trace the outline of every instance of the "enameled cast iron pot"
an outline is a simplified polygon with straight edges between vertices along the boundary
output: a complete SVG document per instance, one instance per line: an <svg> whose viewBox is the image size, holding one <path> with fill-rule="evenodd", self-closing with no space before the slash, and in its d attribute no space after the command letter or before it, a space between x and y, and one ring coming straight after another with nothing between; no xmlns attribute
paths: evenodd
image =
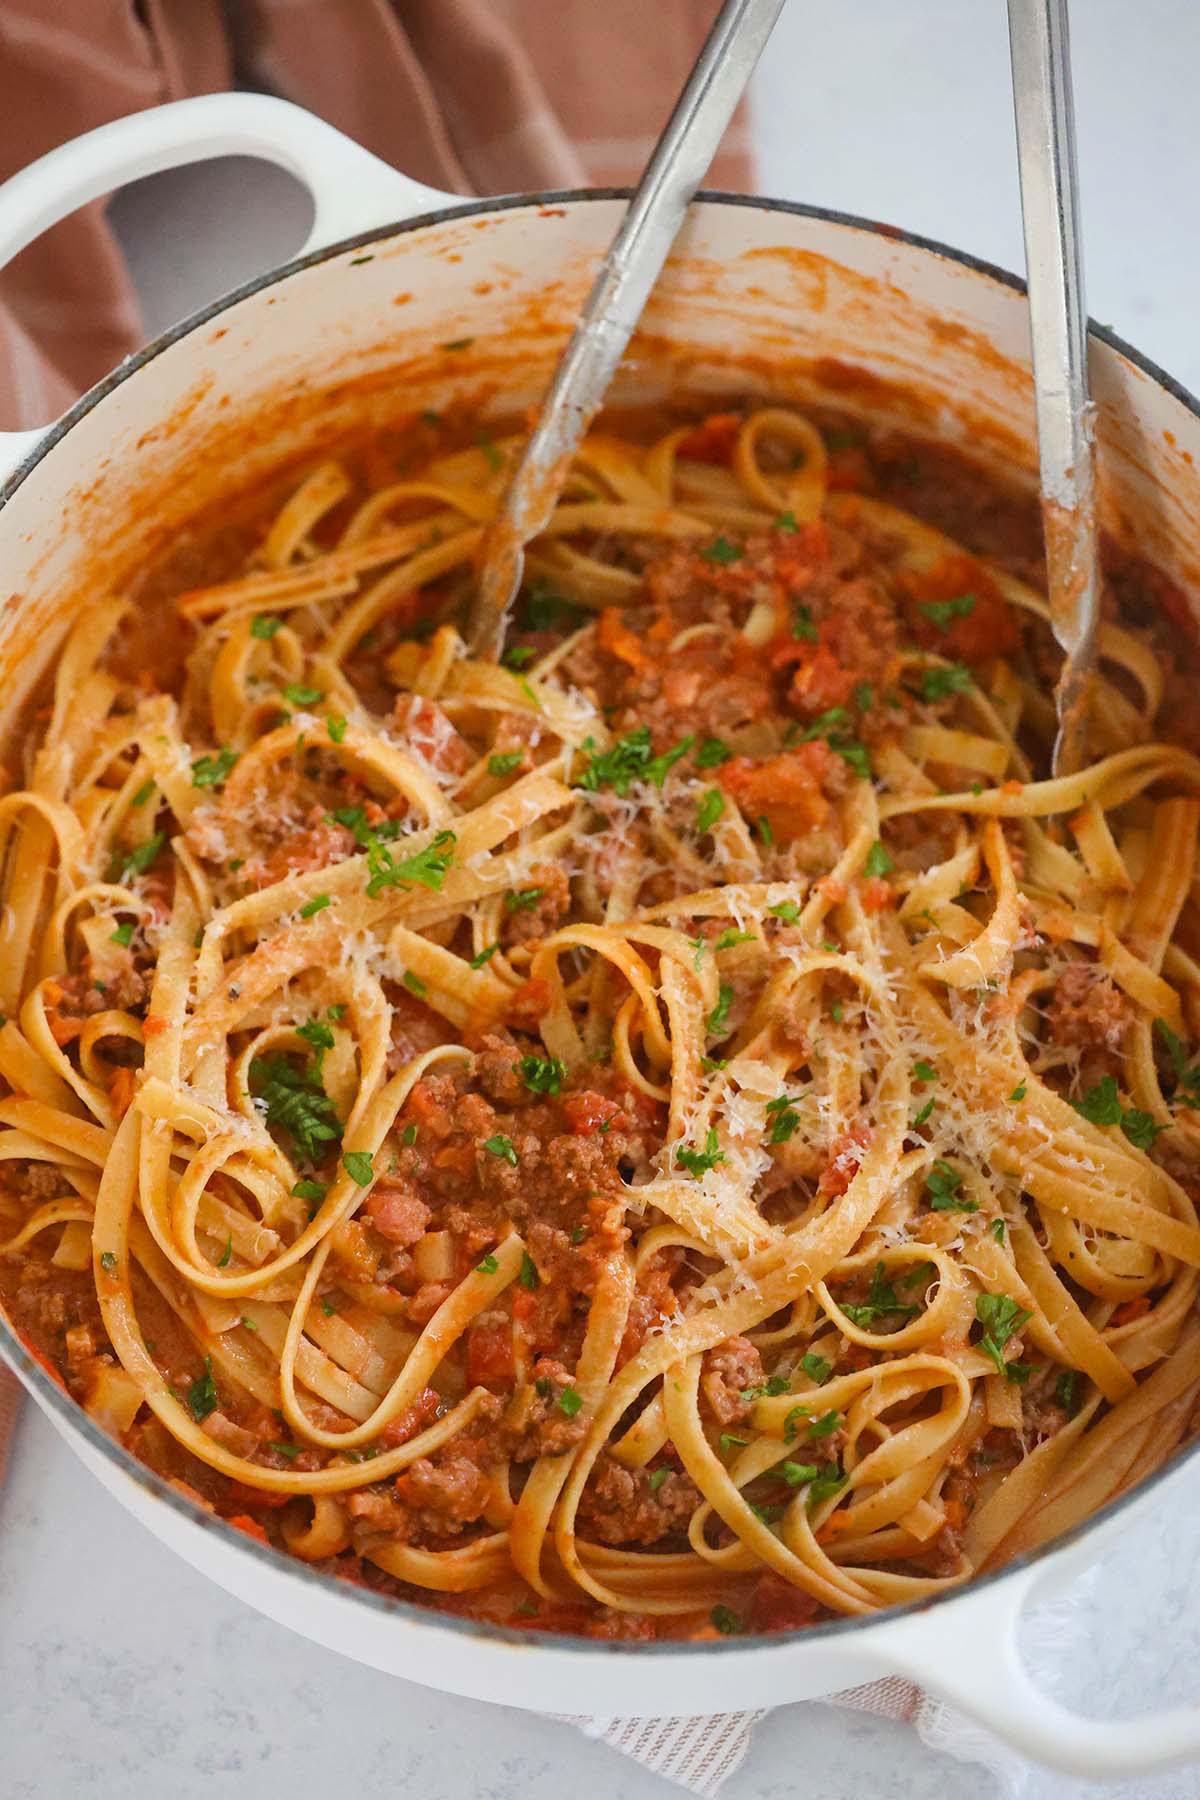
<svg viewBox="0 0 1200 1800"><path fill-rule="evenodd" d="M122 366L51 428L0 441L0 625L0 732L51 661L80 593L121 582L186 519L355 425L464 397L500 410L535 399L622 208L621 194L602 191L463 202L414 184L302 110L261 96L223 95L181 102L116 122L59 149L0 188L0 264L73 208L143 174L223 154L256 154L291 169L314 194L315 227L302 255L179 325ZM1034 1758L1075 1774L1120 1775L1200 1756L1200 1710L1124 1722L1083 1720L1044 1694L1022 1668L1015 1641L1020 1611L1092 1564L1121 1533L1153 1531L1156 1510L1199 1488L1195 1446L1138 1489L1040 1553L933 1602L775 1637L652 1646L578 1640L462 1622L336 1581L257 1543L190 1503L100 1432L0 1321L0 1350L61 1435L120 1503L196 1568L276 1621L361 1662L440 1689L547 1711L674 1715L792 1702L899 1671L956 1704ZM820 209L710 195L698 201L644 319L616 394L652 399L677 387L834 399L1028 472L1035 466L1024 291L1015 278L936 244ZM1196 526L1200 502L1200 409L1189 395L1107 331L1093 329L1091 353L1106 523L1191 591L1200 593Z"/></svg>

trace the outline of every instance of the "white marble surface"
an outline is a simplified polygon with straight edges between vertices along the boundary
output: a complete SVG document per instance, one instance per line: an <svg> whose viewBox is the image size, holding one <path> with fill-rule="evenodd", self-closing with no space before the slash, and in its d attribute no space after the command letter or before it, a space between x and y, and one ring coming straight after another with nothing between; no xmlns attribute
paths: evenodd
<svg viewBox="0 0 1200 1800"><path fill-rule="evenodd" d="M4 1800L205 1800L361 1790L461 1800L549 1800L651 1799L675 1790L562 1724L428 1693L327 1655L220 1594L133 1525L29 1409L0 1505L0 1792ZM763 190L890 219L1018 268L1022 259L1010 123L1003 0L860 0L839 8L792 0L757 82ZM1190 384L1200 389L1200 340L1194 324L1200 249L1194 214L1200 164L1200 8L1191 0L1076 0L1074 21L1091 309ZM1064 1696L1096 1713L1130 1712L1190 1696L1200 1661L1200 1509L1181 1498L1136 1532L1080 1600L1060 1657ZM237 165L127 192L118 209L154 329L292 249L303 234L306 204L286 178ZM1003 1791L994 1778L928 1750L909 1729L812 1704L780 1709L759 1728L749 1758L724 1791L730 1800L780 1800L800 1792L827 1800L984 1800ZM1110 1800L1195 1800L1200 1774L1180 1772L1105 1788ZM1029 1800L1078 1800L1096 1790L1031 1770L1019 1790Z"/></svg>

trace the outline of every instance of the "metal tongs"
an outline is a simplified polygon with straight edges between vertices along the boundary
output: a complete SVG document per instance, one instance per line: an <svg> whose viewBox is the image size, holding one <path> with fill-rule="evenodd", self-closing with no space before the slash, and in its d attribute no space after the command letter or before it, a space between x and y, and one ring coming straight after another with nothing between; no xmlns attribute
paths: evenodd
<svg viewBox="0 0 1200 1800"><path fill-rule="evenodd" d="M694 196L786 0L725 0L607 253L541 407L538 422L514 472L497 519L485 539L468 634L473 655L498 656L508 612L521 586L525 545L549 522L574 452L594 418Z"/></svg>
<svg viewBox="0 0 1200 1800"><path fill-rule="evenodd" d="M1008 0L1012 74L1025 246L1049 604L1053 633L1066 654L1056 690L1058 729L1053 755L1054 776L1075 773L1085 762L1088 691L1097 656L1099 593L1092 420L1087 371L1087 319L1084 301L1074 117L1069 55L1067 0Z"/></svg>

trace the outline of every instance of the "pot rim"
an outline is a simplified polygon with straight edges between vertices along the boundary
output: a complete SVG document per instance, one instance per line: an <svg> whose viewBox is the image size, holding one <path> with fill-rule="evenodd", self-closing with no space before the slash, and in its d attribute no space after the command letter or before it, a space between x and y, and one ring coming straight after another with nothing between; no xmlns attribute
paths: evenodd
<svg viewBox="0 0 1200 1800"><path fill-rule="evenodd" d="M96 1424L27 1347L0 1306L0 1352L45 1410L55 1415L154 1499L270 1572L298 1579L314 1591L366 1606L379 1615L533 1653L540 1648L590 1658L613 1656L657 1659L702 1655L709 1658L809 1644L839 1642L872 1626L890 1624L981 1593L1071 1547L1140 1502L1200 1454L1200 1438L1176 1450L1156 1471L1067 1531L994 1570L937 1594L863 1615L842 1617L780 1633L747 1633L710 1640L673 1640L651 1643L591 1639L581 1635L512 1627L463 1617L366 1588L315 1568L252 1537L183 1495ZM0 510L10 503L29 474L81 419L154 358L235 305L296 274L354 249L435 225L486 214L575 203L631 199L633 189L620 185L513 194L457 203L361 232L276 266L238 286L166 329L87 391L46 432L0 487ZM798 216L889 239L950 261L1021 295L1027 290L1025 279L991 262L918 233L853 214L809 204L700 189L695 202ZM1088 335L1124 357L1200 421L1200 399L1110 328L1088 318Z"/></svg>

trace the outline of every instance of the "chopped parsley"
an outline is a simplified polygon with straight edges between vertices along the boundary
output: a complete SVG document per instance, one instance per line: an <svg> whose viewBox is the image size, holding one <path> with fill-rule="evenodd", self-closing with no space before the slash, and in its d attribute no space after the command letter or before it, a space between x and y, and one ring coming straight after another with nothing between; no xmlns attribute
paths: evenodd
<svg viewBox="0 0 1200 1800"><path fill-rule="evenodd" d="M233 1249L231 1232L228 1237L225 1249L216 1266L223 1269L230 1264Z"/></svg>
<svg viewBox="0 0 1200 1800"><path fill-rule="evenodd" d="M303 708L320 703L325 697L324 691L315 689L304 684L286 684L282 690L283 696L291 706Z"/></svg>
<svg viewBox="0 0 1200 1800"><path fill-rule="evenodd" d="M800 908L798 902L787 900L767 908L769 914L779 919L786 924L793 924L799 918Z"/></svg>
<svg viewBox="0 0 1200 1800"><path fill-rule="evenodd" d="M800 1097L783 1094L766 1103L765 1111L768 1116L773 1115L767 1139L768 1144L774 1145L788 1141L800 1126L801 1120L795 1109L799 1103Z"/></svg>
<svg viewBox="0 0 1200 1800"><path fill-rule="evenodd" d="M713 1607L710 1617L713 1625L720 1634L727 1636L742 1634L746 1630L741 1616L728 1606L723 1604L719 1604Z"/></svg>
<svg viewBox="0 0 1200 1800"><path fill-rule="evenodd" d="M1150 1150L1158 1136L1166 1127L1158 1125L1150 1113L1139 1109L1126 1109L1121 1122L1124 1135L1135 1147L1146 1153Z"/></svg>
<svg viewBox="0 0 1200 1800"><path fill-rule="evenodd" d="M497 473L503 466L503 457L490 437L485 434L478 434L476 440L477 446L481 450L490 469Z"/></svg>
<svg viewBox="0 0 1200 1800"><path fill-rule="evenodd" d="M1063 1369L1058 1376L1055 1387L1055 1399L1069 1417L1073 1418L1078 1411L1079 1401L1077 1390L1078 1386L1078 1371L1074 1369Z"/></svg>
<svg viewBox="0 0 1200 1800"><path fill-rule="evenodd" d="M155 783L153 779L149 779L141 785L132 797L131 806L140 807L150 799L155 790Z"/></svg>
<svg viewBox="0 0 1200 1800"><path fill-rule="evenodd" d="M204 755L192 763L192 785L197 788L217 787L223 784L238 760L238 752L224 746L214 755Z"/></svg>
<svg viewBox="0 0 1200 1800"><path fill-rule="evenodd" d="M1006 1225L1004 1219L998 1218L991 1222L988 1228L990 1234L996 1242L1002 1244L1006 1243Z"/></svg>
<svg viewBox="0 0 1200 1800"><path fill-rule="evenodd" d="M1016 1086L1008 1097L1009 1103L1013 1104L1018 1103L1026 1097L1027 1089L1027 1083L1023 1081Z"/></svg>
<svg viewBox="0 0 1200 1800"><path fill-rule="evenodd" d="M720 984L718 1001L708 1016L706 1022L706 1031L709 1036L718 1037L726 1034L728 1016L733 1000L734 990L730 985Z"/></svg>
<svg viewBox="0 0 1200 1800"><path fill-rule="evenodd" d="M645 767L645 778L659 788L663 786L667 773L694 745L694 735L689 735L665 753L650 760Z"/></svg>
<svg viewBox="0 0 1200 1800"><path fill-rule="evenodd" d="M935 1096L930 1096L915 1115L912 1121L913 1128L919 1127L928 1121L936 1105L936 1100Z"/></svg>
<svg viewBox="0 0 1200 1800"><path fill-rule="evenodd" d="M723 740L711 736L704 739L696 751L694 760L697 767L706 770L719 766L730 759L733 753Z"/></svg>
<svg viewBox="0 0 1200 1800"><path fill-rule="evenodd" d="M405 1146L410 1147L416 1143L418 1135L418 1127L415 1122L411 1122L405 1126L401 1136L401 1141Z"/></svg>
<svg viewBox="0 0 1200 1800"><path fill-rule="evenodd" d="M255 1058L250 1065L251 1091L264 1106L267 1124L287 1130L300 1154L313 1163L319 1161L323 1153L320 1146L337 1142L341 1135L341 1122L314 1069L297 1070L281 1053L265 1058Z"/></svg>
<svg viewBox="0 0 1200 1800"><path fill-rule="evenodd" d="M422 980L411 970L406 970L402 977L402 983L409 991L419 998L424 996L428 992L426 983Z"/></svg>
<svg viewBox="0 0 1200 1800"><path fill-rule="evenodd" d="M872 843L868 851L864 866L866 876L873 878L884 877L895 869L895 861L880 840L876 839Z"/></svg>
<svg viewBox="0 0 1200 1800"><path fill-rule="evenodd" d="M796 602L793 610L792 637L796 640L814 643L819 642L819 634L810 608L807 604Z"/></svg>
<svg viewBox="0 0 1200 1800"><path fill-rule="evenodd" d="M754 823L753 829L760 840L766 848L774 848L774 833L769 819L765 814L759 816Z"/></svg>
<svg viewBox="0 0 1200 1800"><path fill-rule="evenodd" d="M608 750L593 755L575 784L591 792L610 786L620 797L626 794L633 780L642 777L651 759L652 748L649 726L643 725L614 743ZM583 749L593 749L594 740L586 739Z"/></svg>
<svg viewBox="0 0 1200 1800"><path fill-rule="evenodd" d="M839 1303L841 1312L861 1329L868 1329L876 1318L893 1315L906 1318L915 1316L920 1310L917 1306L900 1302L893 1285L886 1278L885 1264L881 1261L876 1264L869 1285L867 1302L863 1304Z"/></svg>
<svg viewBox="0 0 1200 1800"><path fill-rule="evenodd" d="M664 1467L655 1470L650 1474L648 1484L650 1493L656 1493L659 1487L668 1479L670 1472L668 1468Z"/></svg>
<svg viewBox="0 0 1200 1800"><path fill-rule="evenodd" d="M342 808L326 815L327 822L339 824L351 831L359 847L367 847L373 837L382 840L395 838L401 830L400 821L386 818L373 826L367 826L365 807L361 806Z"/></svg>
<svg viewBox="0 0 1200 1800"><path fill-rule="evenodd" d="M793 512L789 510L785 510L776 516L774 523L774 529L785 532L794 533L798 530L798 523Z"/></svg>
<svg viewBox="0 0 1200 1800"><path fill-rule="evenodd" d="M357 1185L368 1186L374 1178L373 1161L373 1152L361 1151L350 1151L343 1155L342 1161L346 1171Z"/></svg>
<svg viewBox="0 0 1200 1800"><path fill-rule="evenodd" d="M952 663L944 667L926 668L922 670L920 696L923 701L933 703L944 700L955 694L967 691L973 686L972 676L966 666L960 663Z"/></svg>
<svg viewBox="0 0 1200 1800"><path fill-rule="evenodd" d="M718 535L709 547L699 553L704 560L719 565L729 565L741 559L744 552L723 535Z"/></svg>
<svg viewBox="0 0 1200 1800"><path fill-rule="evenodd" d="M253 638L261 640L271 640L281 628L283 623L282 617L276 615L258 614L252 617L250 624L250 633Z"/></svg>
<svg viewBox="0 0 1200 1800"><path fill-rule="evenodd" d="M825 1358L815 1353L810 1352L801 1357L799 1366L803 1372L818 1385L823 1385L832 1372L832 1363Z"/></svg>
<svg viewBox="0 0 1200 1800"><path fill-rule="evenodd" d="M727 1456L733 1448L744 1447L750 1442L747 1438L728 1432L722 1432L719 1438L719 1448L721 1456Z"/></svg>
<svg viewBox="0 0 1200 1800"><path fill-rule="evenodd" d="M134 921L126 921L119 924L110 935L110 941L115 942L124 947L129 947L135 928Z"/></svg>
<svg viewBox="0 0 1200 1800"><path fill-rule="evenodd" d="M539 579L524 599L521 612L521 629L537 632L573 628L583 616L584 610L575 602L551 589L543 579Z"/></svg>
<svg viewBox="0 0 1200 1800"><path fill-rule="evenodd" d="M843 728L850 718L844 705L835 705L817 717L806 730L799 734L795 740L802 743L824 738L830 749L844 759L861 779L870 779L872 772L865 745Z"/></svg>
<svg viewBox="0 0 1200 1800"><path fill-rule="evenodd" d="M309 1178L304 1178L296 1182L291 1191L292 1195L310 1202L319 1203L323 1202L328 1191L328 1184Z"/></svg>
<svg viewBox="0 0 1200 1800"><path fill-rule="evenodd" d="M522 1287L530 1292L536 1291L539 1284L539 1277L536 1265L526 1249L522 1255L522 1261L518 1279Z"/></svg>
<svg viewBox="0 0 1200 1800"><path fill-rule="evenodd" d="M720 790L714 787L707 790L700 801L697 811L696 830L699 835L703 835L710 831L725 812L725 802Z"/></svg>
<svg viewBox="0 0 1200 1800"><path fill-rule="evenodd" d="M830 1410L814 1421L808 1428L808 1436L815 1438L825 1437L832 1434L837 1428L841 1422L842 1416L837 1410Z"/></svg>
<svg viewBox="0 0 1200 1800"><path fill-rule="evenodd" d="M498 1272L498 1262L494 1254L488 1252L476 1266L476 1271L488 1275L492 1275Z"/></svg>
<svg viewBox="0 0 1200 1800"><path fill-rule="evenodd" d="M326 721L327 728L330 739L334 743L340 745L344 740L348 726L348 722L345 716L339 715L328 715Z"/></svg>
<svg viewBox="0 0 1200 1800"><path fill-rule="evenodd" d="M310 1019L297 1028L297 1034L312 1046L315 1052L314 1065L314 1076L320 1076L324 1053L334 1047L334 1040L332 1032L324 1021Z"/></svg>
<svg viewBox="0 0 1200 1800"><path fill-rule="evenodd" d="M1015 1332L1033 1316L1030 1312L1022 1308L1007 1295L985 1292L977 1296L975 1306L976 1317L984 1328L984 1334L979 1341L979 1349L993 1361L999 1373L1011 1380L1020 1381L1026 1371L1024 1365L1007 1363L1003 1354L1004 1347Z"/></svg>
<svg viewBox="0 0 1200 1800"><path fill-rule="evenodd" d="M1157 1124L1151 1114L1138 1109L1124 1109L1121 1104L1115 1077L1107 1074L1087 1092L1080 1101L1070 1102L1075 1110L1088 1121L1102 1127L1120 1125L1127 1139L1141 1150L1148 1151L1164 1127Z"/></svg>
<svg viewBox="0 0 1200 1800"><path fill-rule="evenodd" d="M483 1147L485 1151L508 1162L512 1166L516 1168L519 1164L519 1158L510 1138L504 1134L495 1134L484 1142Z"/></svg>
<svg viewBox="0 0 1200 1800"><path fill-rule="evenodd" d="M707 1131L704 1150L699 1150L681 1145L676 1147L674 1160L677 1167L681 1167L697 1179L718 1165L727 1161L725 1153L721 1150L716 1129L710 1126Z"/></svg>
<svg viewBox="0 0 1200 1800"><path fill-rule="evenodd" d="M508 890L503 897L504 910L510 915L535 908L544 891L543 887L534 887L518 891Z"/></svg>
<svg viewBox="0 0 1200 1800"><path fill-rule="evenodd" d="M806 1407L798 1405L791 1408L785 1416L783 1430L784 1441L789 1444L795 1439L804 1422L810 1419L811 1415Z"/></svg>
<svg viewBox="0 0 1200 1800"><path fill-rule="evenodd" d="M486 947L475 956L470 959L469 967L475 971L483 968L488 961L496 954L500 947L499 942L494 942Z"/></svg>
<svg viewBox="0 0 1200 1800"><path fill-rule="evenodd" d="M787 1460L778 1465L778 1470L789 1487L797 1487L813 1481L818 1477L820 1470L818 1465L799 1463L791 1460Z"/></svg>
<svg viewBox="0 0 1200 1800"><path fill-rule="evenodd" d="M928 1083L936 1080L937 1072L934 1066L924 1059L920 1059L914 1064L913 1073L916 1080L921 1083Z"/></svg>
<svg viewBox="0 0 1200 1800"><path fill-rule="evenodd" d="M368 871L367 894L373 898L386 887L395 886L404 889L415 883L440 892L447 871L453 862L453 847L458 839L451 830L441 830L424 849L405 859L397 861L380 841L379 834L372 831L367 842Z"/></svg>
<svg viewBox="0 0 1200 1800"><path fill-rule="evenodd" d="M713 952L719 952L745 942L755 941L755 933L746 931L728 928L716 939Z"/></svg>
<svg viewBox="0 0 1200 1800"><path fill-rule="evenodd" d="M741 1396L744 1400L752 1401L762 1397L775 1397L788 1391L789 1384L786 1375L776 1374L771 1376L762 1384L741 1390Z"/></svg>
<svg viewBox="0 0 1200 1800"><path fill-rule="evenodd" d="M919 610L927 618L942 632L947 632L953 619L970 616L978 598L972 593L965 593L944 601L920 602Z"/></svg>
<svg viewBox="0 0 1200 1800"><path fill-rule="evenodd" d="M146 841L132 850L114 852L109 874L110 881L122 881L133 875L143 874L149 869L166 843L166 835L162 832L156 832Z"/></svg>
<svg viewBox="0 0 1200 1800"><path fill-rule="evenodd" d="M117 1259L115 1253L110 1251L106 1251L101 1254L100 1259L101 1267L108 1273L115 1273L117 1266Z"/></svg>
<svg viewBox="0 0 1200 1800"><path fill-rule="evenodd" d="M188 1409L197 1423L203 1422L218 1406L218 1396L212 1372L212 1356L205 1356L203 1373L189 1386L186 1399Z"/></svg>
<svg viewBox="0 0 1200 1800"><path fill-rule="evenodd" d="M1170 1057L1177 1083L1174 1099L1175 1104L1200 1109L1200 1063L1188 1066L1179 1036L1161 1018L1155 1020L1155 1029L1161 1037Z"/></svg>
<svg viewBox="0 0 1200 1800"><path fill-rule="evenodd" d="M524 751L516 751L494 754L489 757L487 767L488 773L497 778L503 778L514 772L524 761Z"/></svg>
<svg viewBox="0 0 1200 1800"><path fill-rule="evenodd" d="M557 1403L559 1407L567 1417L573 1417L579 1412L583 1405L582 1396L571 1386L566 1386L558 1396Z"/></svg>
<svg viewBox="0 0 1200 1800"><path fill-rule="evenodd" d="M979 1210L979 1203L963 1197L961 1193L962 1178L947 1161L939 1158L935 1161L926 1178L926 1191L931 1209L940 1212L956 1211L973 1212Z"/></svg>
<svg viewBox="0 0 1200 1800"><path fill-rule="evenodd" d="M819 1473L809 1488L807 1504L811 1511L827 1499L838 1493L848 1482L850 1476L837 1464L831 1464Z"/></svg>
<svg viewBox="0 0 1200 1800"><path fill-rule="evenodd" d="M299 910L299 917L303 920L309 919L332 904L330 895L323 893L315 896L303 905Z"/></svg>
<svg viewBox="0 0 1200 1800"><path fill-rule="evenodd" d="M533 1093L557 1096L560 1092L562 1083L567 1075L566 1065L557 1058L542 1058L532 1053L521 1058L518 1065L525 1086Z"/></svg>
<svg viewBox="0 0 1200 1800"><path fill-rule="evenodd" d="M511 671L519 671L528 665L535 657L536 651L533 646L521 645L507 648L501 659L502 666Z"/></svg>

